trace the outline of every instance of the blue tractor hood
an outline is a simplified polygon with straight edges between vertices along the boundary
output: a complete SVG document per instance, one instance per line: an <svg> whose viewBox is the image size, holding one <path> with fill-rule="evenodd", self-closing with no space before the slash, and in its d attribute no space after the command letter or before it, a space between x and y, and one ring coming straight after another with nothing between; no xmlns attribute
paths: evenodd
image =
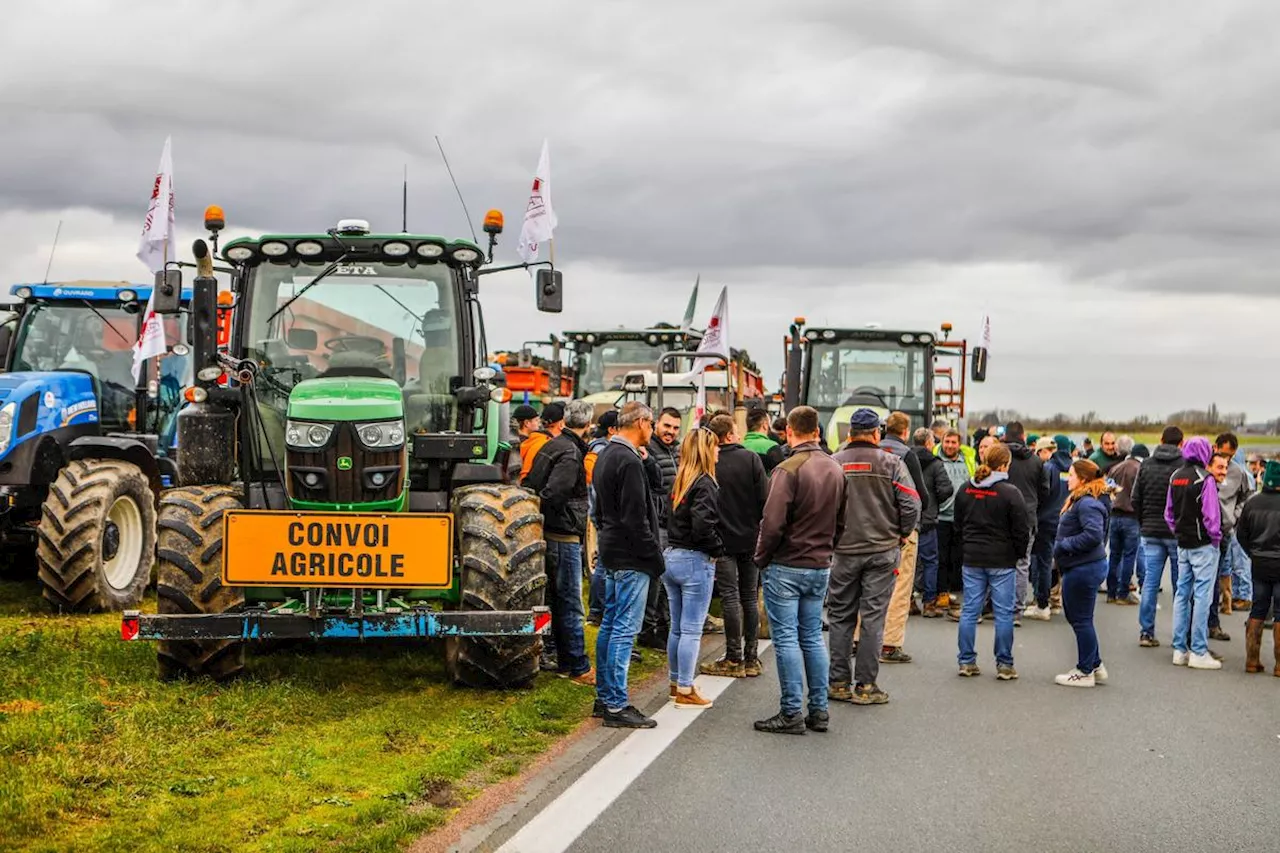
<svg viewBox="0 0 1280 853"><path fill-rule="evenodd" d="M0 460L11 455L19 446L65 427L95 424L99 421L99 408L94 379L89 373L73 371L43 372L22 371L0 374L0 411L9 410L9 418L0 418L0 424L7 420L11 423L6 441L4 430L0 428Z"/></svg>

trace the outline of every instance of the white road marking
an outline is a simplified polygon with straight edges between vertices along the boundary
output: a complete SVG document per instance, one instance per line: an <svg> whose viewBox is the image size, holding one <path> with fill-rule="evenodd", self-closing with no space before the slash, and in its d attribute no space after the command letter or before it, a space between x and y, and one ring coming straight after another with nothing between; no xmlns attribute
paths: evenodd
<svg viewBox="0 0 1280 853"><path fill-rule="evenodd" d="M563 853L648 767L703 713L715 713L715 709L692 711L678 709L670 702L652 716L658 723L657 729L633 731L499 848L498 853ZM695 682L700 694L713 701L738 679L698 675ZM761 639L758 650L761 655L772 643Z"/></svg>

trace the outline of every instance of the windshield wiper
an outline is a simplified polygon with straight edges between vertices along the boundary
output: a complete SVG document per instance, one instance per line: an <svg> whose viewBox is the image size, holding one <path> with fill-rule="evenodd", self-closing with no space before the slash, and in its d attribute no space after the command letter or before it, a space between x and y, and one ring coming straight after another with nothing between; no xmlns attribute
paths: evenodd
<svg viewBox="0 0 1280 853"><path fill-rule="evenodd" d="M420 316L398 299L390 292L385 289L382 285L375 285L375 287L386 295L420 324L425 324L425 316Z"/></svg>
<svg viewBox="0 0 1280 853"><path fill-rule="evenodd" d="M126 338L89 300L85 299L82 302L103 322L105 326L109 328L129 346L131 347L136 343Z"/></svg>
<svg viewBox="0 0 1280 853"><path fill-rule="evenodd" d="M269 328L272 321L323 279L334 272L346 259L348 255L344 253L328 265L315 277L293 296L268 317L264 327Z"/></svg>

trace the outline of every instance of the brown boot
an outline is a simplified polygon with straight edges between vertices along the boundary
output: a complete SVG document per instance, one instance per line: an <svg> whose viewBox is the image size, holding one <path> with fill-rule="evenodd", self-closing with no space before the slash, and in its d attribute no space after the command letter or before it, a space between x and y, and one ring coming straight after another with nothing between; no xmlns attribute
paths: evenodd
<svg viewBox="0 0 1280 853"><path fill-rule="evenodd" d="M1220 578L1220 614L1229 616L1232 612L1231 583L1231 578L1228 576Z"/></svg>
<svg viewBox="0 0 1280 853"><path fill-rule="evenodd" d="M1273 632L1274 642L1273 651L1276 663L1273 672L1273 676L1280 677L1280 622L1276 622L1273 626Z"/></svg>
<svg viewBox="0 0 1280 853"><path fill-rule="evenodd" d="M1263 620L1250 618L1246 624L1246 664L1245 669L1247 673L1262 673L1264 669L1260 661L1263 626Z"/></svg>

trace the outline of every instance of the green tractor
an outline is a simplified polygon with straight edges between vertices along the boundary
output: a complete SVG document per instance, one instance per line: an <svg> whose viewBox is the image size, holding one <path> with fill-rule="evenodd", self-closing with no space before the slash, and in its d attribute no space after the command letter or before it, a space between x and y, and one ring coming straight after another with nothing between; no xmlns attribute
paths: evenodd
<svg viewBox="0 0 1280 853"><path fill-rule="evenodd" d="M178 422L178 485L160 498L157 557L158 614L124 613L122 638L157 641L160 676L230 678L243 670L245 646L254 641L297 639L443 638L451 679L472 687L511 688L530 684L537 674L540 636L551 620L544 599L542 520L536 496L505 480L507 446L500 442L499 403L506 394L487 365L478 280L487 273L525 266L487 267L500 227L489 224L488 259L476 243L424 235L373 233L362 220L345 220L328 232L230 240L221 251L233 298L229 343L220 349L214 336L218 296L211 252L197 240L192 331L196 378ZM539 311L561 311L561 273L539 268L535 281ZM207 220L216 253L218 216Z"/></svg>

